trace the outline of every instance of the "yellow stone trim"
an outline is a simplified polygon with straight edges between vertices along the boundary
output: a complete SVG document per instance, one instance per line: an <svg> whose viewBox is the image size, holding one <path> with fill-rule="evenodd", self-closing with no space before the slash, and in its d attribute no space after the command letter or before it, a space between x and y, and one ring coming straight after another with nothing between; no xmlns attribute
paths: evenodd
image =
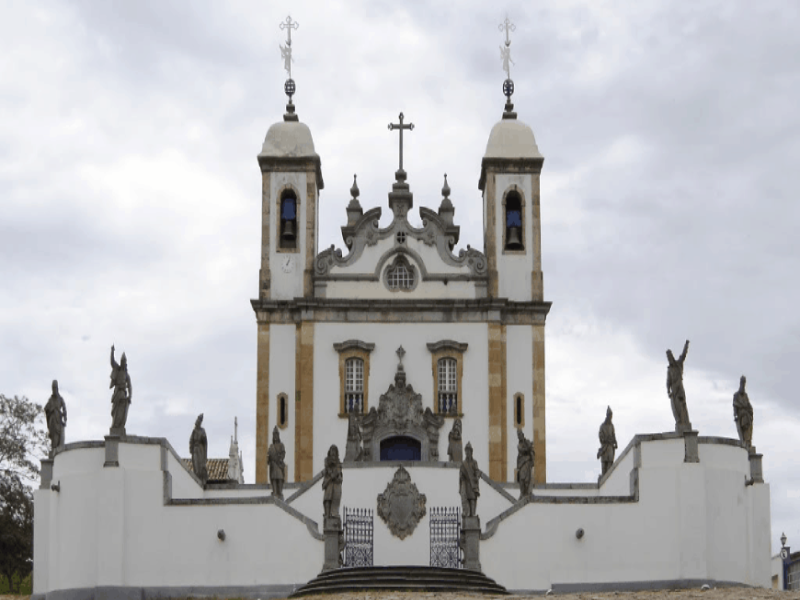
<svg viewBox="0 0 800 600"><path fill-rule="evenodd" d="M546 484L546 414L545 391L545 353L544 324L532 326L533 340L533 409L532 413L533 419L533 442L535 454L534 465L534 484Z"/></svg>
<svg viewBox="0 0 800 600"><path fill-rule="evenodd" d="M314 292L313 285L314 262L316 255L316 213L317 205L316 198L317 194L316 183L316 170L310 170L306 172L306 196L307 200L306 217L306 233L305 237L306 243L306 248L304 272L304 297L313 297Z"/></svg>
<svg viewBox="0 0 800 600"><path fill-rule="evenodd" d="M516 429L523 429L525 426L525 404L524 393L519 392L513 395L512 403L512 412L514 425ZM520 412L520 422L517 421L517 405L518 399L521 403Z"/></svg>
<svg viewBox="0 0 800 600"><path fill-rule="evenodd" d="M463 398L463 389L462 385L463 373L463 353L453 349L446 349L431 353L432 361L433 383L433 392L432 396L434 406L432 411L445 417L458 417L463 416L463 406L462 402ZM457 405L456 414L444 413L439 413L438 393L439 389L438 380L439 374L438 365L438 361L444 358L451 358L456 360L457 366Z"/></svg>
<svg viewBox="0 0 800 600"><path fill-rule="evenodd" d="M313 478L313 412L314 322L305 321L298 324L296 328L296 366L295 431L295 482L301 482Z"/></svg>
<svg viewBox="0 0 800 600"><path fill-rule="evenodd" d="M370 366L370 352L357 348L350 349L341 351L339 355L340 402L339 417L347 419L348 415L345 411L345 386L346 382L345 371L345 364L348 358L358 358L362 359L364 367L363 378L364 376L363 389L364 404L363 415L369 411L368 390Z"/></svg>
<svg viewBox="0 0 800 600"><path fill-rule="evenodd" d="M257 379L256 402L256 483L267 483L267 451L269 443L269 420L268 416L269 404L269 383L270 349L269 323L258 323L257 338Z"/></svg>
<svg viewBox="0 0 800 600"><path fill-rule="evenodd" d="M488 351L489 359L489 478L502 483L507 480L507 410L506 387L506 326L499 323L488 323L489 345Z"/></svg>
<svg viewBox="0 0 800 600"><path fill-rule="evenodd" d="M276 419L278 428L282 430L288 428L289 416L289 399L287 393L279 393L276 399ZM281 400L285 400L286 414L286 418L284 423L281 423L280 416L280 412Z"/></svg>
<svg viewBox="0 0 800 600"><path fill-rule="evenodd" d="M261 259L259 277L259 299L270 298L271 275L269 262L270 258L270 177L270 172L262 172L262 215L261 248Z"/></svg>
<svg viewBox="0 0 800 600"><path fill-rule="evenodd" d="M495 205L495 186L496 178L494 172L489 172L487 176L488 180L484 199L486 219L485 242L488 275L487 294L489 298L496 298L498 294L498 272L497 255L496 232L496 214L497 208Z"/></svg>
<svg viewBox="0 0 800 600"><path fill-rule="evenodd" d="M276 253L288 253L295 254L300 253L301 243L301 233L302 229L299 218L302 201L302 197L297 188L290 183L286 183L277 191L275 204L276 206ZM280 217L281 203L283 195L286 190L290 190L295 194L296 204L296 221L297 225L295 234L296 236L294 248L282 248L280 242Z"/></svg>

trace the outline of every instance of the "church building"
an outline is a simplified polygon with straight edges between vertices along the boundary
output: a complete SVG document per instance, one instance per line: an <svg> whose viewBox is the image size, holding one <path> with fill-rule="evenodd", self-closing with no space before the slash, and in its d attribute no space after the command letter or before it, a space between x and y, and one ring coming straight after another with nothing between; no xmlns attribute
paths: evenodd
<svg viewBox="0 0 800 600"><path fill-rule="evenodd" d="M261 257L257 297L251 301L257 322L256 483L267 483L267 451L275 425L286 447L287 481L306 482L322 469L323 458L332 443L343 449L348 432L348 419L354 416L364 442L362 460L447 460L447 435L456 419L461 419L464 443L472 443L476 460L495 482L514 481L518 429L533 441L535 453L534 483L546 482L545 322L551 303L544 301L541 251L540 178L543 160L530 127L518 119L509 100L490 133L477 177L483 205L483 247L455 250L460 231L445 175L439 207L418 207L422 228L413 227L407 219L415 204L402 162L402 132L414 127L399 114L400 163L387 197L393 220L385 229L378 226L384 206L362 207L356 180L351 189L352 198L342 212L342 248L319 249L319 211L323 181L320 155L316 152L310 128L299 120L291 99L295 83L289 79L287 113L268 129L258 160L262 178ZM421 404L391 427L374 427L381 400L402 372Z"/></svg>

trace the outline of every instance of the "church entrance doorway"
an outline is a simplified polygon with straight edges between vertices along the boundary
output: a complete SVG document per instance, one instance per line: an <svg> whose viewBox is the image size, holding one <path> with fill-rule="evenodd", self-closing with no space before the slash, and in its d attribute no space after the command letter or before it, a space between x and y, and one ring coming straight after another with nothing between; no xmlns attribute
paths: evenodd
<svg viewBox="0 0 800 600"><path fill-rule="evenodd" d="M416 439L406 436L394 436L380 441L380 461L393 461L397 460L408 461L421 461L421 443Z"/></svg>

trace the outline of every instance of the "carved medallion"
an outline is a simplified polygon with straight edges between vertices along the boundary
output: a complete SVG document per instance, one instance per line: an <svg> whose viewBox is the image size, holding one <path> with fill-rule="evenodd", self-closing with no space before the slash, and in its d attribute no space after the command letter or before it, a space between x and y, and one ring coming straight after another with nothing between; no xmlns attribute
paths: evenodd
<svg viewBox="0 0 800 600"><path fill-rule="evenodd" d="M426 513L426 496L419 493L416 485L412 483L410 475L404 467L400 466L384 492L378 495L377 502L377 512L387 525L393 535L402 539L412 534L418 523Z"/></svg>

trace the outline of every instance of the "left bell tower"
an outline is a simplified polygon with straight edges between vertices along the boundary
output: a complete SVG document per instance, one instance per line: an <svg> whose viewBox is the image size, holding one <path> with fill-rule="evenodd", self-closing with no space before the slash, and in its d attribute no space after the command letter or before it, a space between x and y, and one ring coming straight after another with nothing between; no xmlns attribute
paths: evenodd
<svg viewBox="0 0 800 600"><path fill-rule="evenodd" d="M298 28L289 16L281 26L290 36L281 50L289 76L285 83L288 102L282 120L270 126L258 157L262 181L261 208L261 251L257 298L251 301L258 325L256 404L256 483L267 483L267 452L271 435L270 426L277 426L286 448L288 461L294 467L294 481L311 478L313 413L313 322L296 323L282 319L286 302L313 297L314 260L318 252L318 214L319 192L323 187L320 158L316 152L309 127L299 121L292 99L296 89L291 73L291 30ZM271 353L274 358L294 354L297 360L271 371Z"/></svg>
<svg viewBox="0 0 800 600"><path fill-rule="evenodd" d="M297 118L291 96L282 122L275 123L269 128L258 160L262 177L261 255L259 282L259 299L285 300L313 296L313 262L318 250L318 212L319 192L323 187L320 158L315 151L310 129ZM288 80L287 89L291 83L292 90L295 82Z"/></svg>

